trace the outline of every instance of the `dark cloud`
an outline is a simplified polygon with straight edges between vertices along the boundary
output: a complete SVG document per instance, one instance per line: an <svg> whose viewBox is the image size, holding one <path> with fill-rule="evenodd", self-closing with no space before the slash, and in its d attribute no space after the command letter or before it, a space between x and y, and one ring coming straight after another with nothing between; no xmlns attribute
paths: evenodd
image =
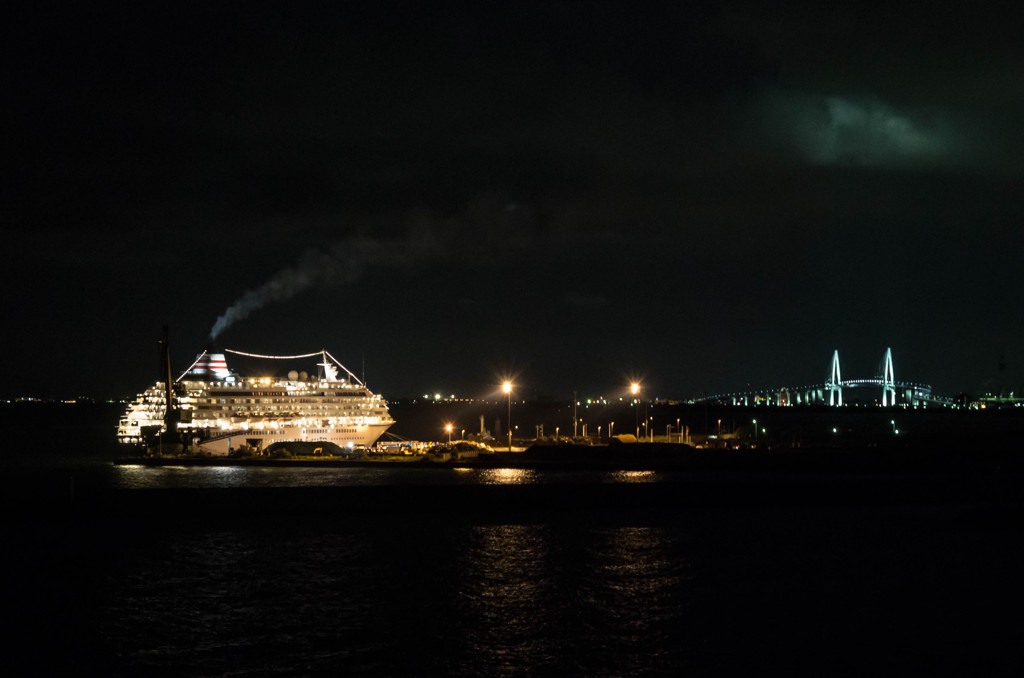
<svg viewBox="0 0 1024 678"><path fill-rule="evenodd" d="M888 167L951 168L978 161L978 150L969 146L966 134L940 115L898 110L876 99L858 100L840 96L789 95L774 92L763 97L752 110L760 124L756 124L757 134L767 143L773 142L784 152L795 158L814 165L862 165Z"/></svg>

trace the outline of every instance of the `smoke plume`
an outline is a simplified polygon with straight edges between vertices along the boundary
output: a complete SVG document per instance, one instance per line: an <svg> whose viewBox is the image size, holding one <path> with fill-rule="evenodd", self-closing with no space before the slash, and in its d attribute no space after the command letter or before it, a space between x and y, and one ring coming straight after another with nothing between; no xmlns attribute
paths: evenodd
<svg viewBox="0 0 1024 678"><path fill-rule="evenodd" d="M368 237L351 238L337 244L326 250L309 250L294 264L281 270L261 286L246 291L216 320L210 332L211 340L215 340L224 330L270 303L285 301L313 287L338 285L352 282L360 277L368 267L391 267L412 263L415 256L427 256L433 249L423 236L391 241L379 240Z"/></svg>
<svg viewBox="0 0 1024 678"><path fill-rule="evenodd" d="M353 282L369 270L404 268L437 260L442 257L454 257L466 261L478 259L482 251L522 251L529 243L529 235L536 227L533 210L502 192L488 191L471 200L459 214L439 216L425 209L414 210L404 215L405 235L383 239L365 235L347 238L323 249L309 250L294 264L281 270L265 283L242 294L215 322L210 332L212 341L229 327L270 303L285 301L311 288L333 286Z"/></svg>

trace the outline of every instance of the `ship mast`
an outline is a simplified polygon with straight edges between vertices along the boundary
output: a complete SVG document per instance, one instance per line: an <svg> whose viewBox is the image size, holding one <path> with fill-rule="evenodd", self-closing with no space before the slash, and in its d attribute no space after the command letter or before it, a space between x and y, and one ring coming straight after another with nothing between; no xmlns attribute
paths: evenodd
<svg viewBox="0 0 1024 678"><path fill-rule="evenodd" d="M160 374L159 379L164 382L165 408L165 431L163 438L169 441L177 442L178 429L177 424L180 419L180 411L175 405L173 390L169 344L169 328L164 325L161 338L158 342L160 357Z"/></svg>
<svg viewBox="0 0 1024 678"><path fill-rule="evenodd" d="M320 353L323 361L317 364L324 369L323 370L324 380L328 382L337 382L338 367L328 360L326 349L322 349Z"/></svg>

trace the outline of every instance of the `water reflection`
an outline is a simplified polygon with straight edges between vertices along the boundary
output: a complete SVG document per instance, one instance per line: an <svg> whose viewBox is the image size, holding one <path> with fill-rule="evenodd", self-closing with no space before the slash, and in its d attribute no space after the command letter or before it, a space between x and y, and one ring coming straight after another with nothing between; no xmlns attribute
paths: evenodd
<svg viewBox="0 0 1024 678"><path fill-rule="evenodd" d="M479 479L482 484L527 484L537 482L538 471L530 469L504 468L499 468L495 469L480 469L479 474Z"/></svg>
<svg viewBox="0 0 1024 678"><path fill-rule="evenodd" d="M115 487L129 489L170 488L179 488L196 487L211 484L215 486L236 486L244 482L243 478L227 471L245 471L241 469L228 467L199 467L173 466L151 467L140 465L114 465L113 470L113 480Z"/></svg>
<svg viewBox="0 0 1024 678"><path fill-rule="evenodd" d="M113 470L113 482L116 487L128 489L163 488L292 487L323 487L422 484L437 483L441 474L447 474L446 470L418 469L392 469L319 467L205 466L172 466L152 467L140 465L114 465Z"/></svg>
<svg viewBox="0 0 1024 678"><path fill-rule="evenodd" d="M407 467L400 464L378 467L338 467L334 466L284 467L232 465L214 466L187 466L183 465L153 466L138 464L111 465L109 478L115 487L126 489L163 488L278 487L319 487L415 485L422 486L451 485L496 485L617 483L626 484L671 482L676 475L643 470L622 470L611 472L590 469L572 470L557 469L545 470L514 468L476 468L465 466Z"/></svg>
<svg viewBox="0 0 1024 678"><path fill-rule="evenodd" d="M246 469L233 466L218 466L209 468L211 476L220 484L235 486L243 484L247 476Z"/></svg>
<svg viewBox="0 0 1024 678"><path fill-rule="evenodd" d="M579 612L588 635L605 638L605 643L590 656L594 669L614 663L623 673L630 674L664 663L674 663L686 642L677 623L684 615L684 587L688 565L676 532L656 527L617 527L593 530L587 556L587 576L582 579L579 594Z"/></svg>
<svg viewBox="0 0 1024 678"><path fill-rule="evenodd" d="M608 474L607 482L632 483L646 483L655 482L660 479L655 471L645 470L620 470Z"/></svg>
<svg viewBox="0 0 1024 678"><path fill-rule="evenodd" d="M553 640L559 636L551 631L560 626L551 619L555 594L549 560L549 536L547 527L522 525L473 526L466 536L466 542L458 551L459 588L458 595L459 618L462 626L457 636L465 646L462 654L472 660L461 668L465 675L506 675L545 665L545 658L553 653Z"/></svg>

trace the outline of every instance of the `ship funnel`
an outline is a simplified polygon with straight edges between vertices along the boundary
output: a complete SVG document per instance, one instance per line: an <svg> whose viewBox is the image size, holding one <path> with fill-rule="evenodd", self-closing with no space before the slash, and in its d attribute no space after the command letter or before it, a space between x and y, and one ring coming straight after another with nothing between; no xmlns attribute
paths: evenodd
<svg viewBox="0 0 1024 678"><path fill-rule="evenodd" d="M187 374L190 377L206 380L217 380L221 381L225 380L230 376L230 372L228 368L225 354L217 349L210 347L197 357L193 366Z"/></svg>

